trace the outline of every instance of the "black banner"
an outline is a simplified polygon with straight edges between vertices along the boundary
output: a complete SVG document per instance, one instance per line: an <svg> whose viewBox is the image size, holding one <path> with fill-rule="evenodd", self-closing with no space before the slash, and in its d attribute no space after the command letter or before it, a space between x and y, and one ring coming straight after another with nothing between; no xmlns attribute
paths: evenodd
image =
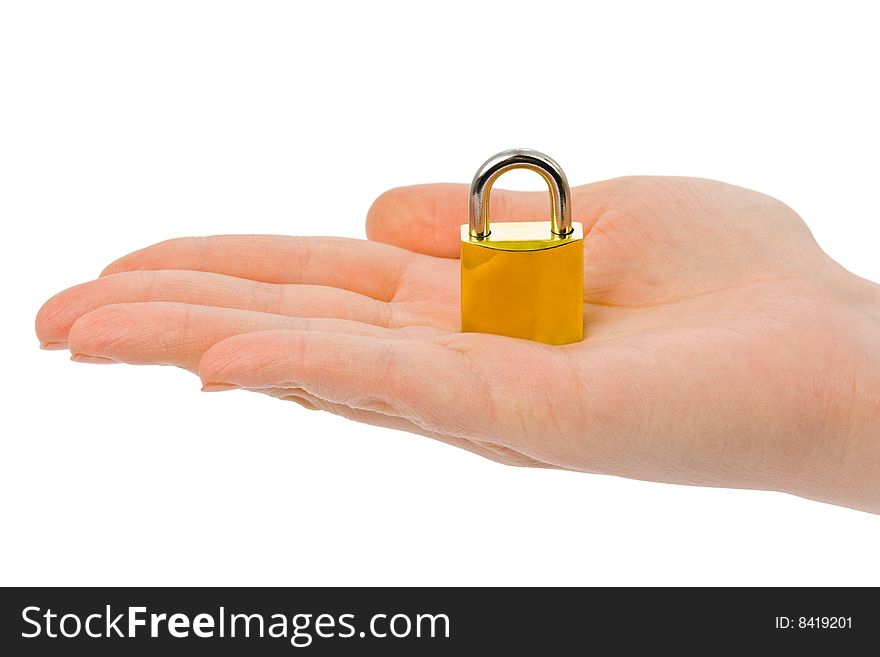
<svg viewBox="0 0 880 657"><path fill-rule="evenodd" d="M337 588L9 588L2 590L0 649L4 655L241 654L286 654L341 655L345 654L438 655L468 649L544 654L587 652L601 648L628 654L645 645L687 653L711 654L719 650L826 650L831 654L859 646L879 645L878 605L874 589L693 589L511 588L507 589Z"/></svg>

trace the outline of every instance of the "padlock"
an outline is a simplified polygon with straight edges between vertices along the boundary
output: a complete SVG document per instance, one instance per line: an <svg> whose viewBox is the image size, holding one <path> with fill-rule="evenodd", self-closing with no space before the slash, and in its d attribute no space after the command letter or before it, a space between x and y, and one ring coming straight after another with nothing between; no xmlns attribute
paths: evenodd
<svg viewBox="0 0 880 657"><path fill-rule="evenodd" d="M461 226L461 331L489 333L525 339L556 345L577 342L583 340L583 301L584 259L583 228L581 223L572 223L569 186L563 171L553 159L534 150L514 149L501 152L486 161L477 172L471 184L469 202L469 224ZM541 175L548 185L550 196L550 221L489 222L489 201L492 185L505 172L520 168L529 169Z"/></svg>

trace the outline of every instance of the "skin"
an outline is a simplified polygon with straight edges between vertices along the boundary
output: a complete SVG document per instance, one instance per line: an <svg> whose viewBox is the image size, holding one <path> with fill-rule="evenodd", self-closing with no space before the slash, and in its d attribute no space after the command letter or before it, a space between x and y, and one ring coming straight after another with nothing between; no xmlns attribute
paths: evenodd
<svg viewBox="0 0 880 657"><path fill-rule="evenodd" d="M878 513L880 502L880 287L848 272L822 252L798 214L774 198L723 183L699 179L642 177L611 180L572 189L573 216L585 226L585 341L558 347L498 336L459 333L459 225L466 222L467 185L426 185L389 190L375 201L367 217L367 240L270 236L224 236L170 240L127 255L108 266L99 279L65 290L46 302L37 316L36 331L44 348L69 348L75 362L173 364L199 374L206 392L246 388L360 421L422 434L507 464L558 468L673 483L775 490ZM546 217L547 194L494 191L491 216L508 220Z"/></svg>

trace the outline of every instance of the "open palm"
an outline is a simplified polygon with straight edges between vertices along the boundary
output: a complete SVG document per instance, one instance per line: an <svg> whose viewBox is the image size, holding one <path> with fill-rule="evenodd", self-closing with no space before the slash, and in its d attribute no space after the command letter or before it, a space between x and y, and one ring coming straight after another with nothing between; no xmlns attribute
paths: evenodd
<svg viewBox="0 0 880 657"><path fill-rule="evenodd" d="M880 449L870 427L876 427L878 359L873 353L878 320L863 309L877 299L876 287L847 273L822 252L797 214L773 198L722 183L684 178L623 178L573 189L573 217L585 226L585 340L558 347L498 336L459 333L459 225L466 222L466 185L428 185L393 190L380 197L370 210L366 229L372 241L268 236L224 236L170 240L134 253L111 264L99 279L61 292L41 308L36 329L44 347L69 348L75 361L177 364L199 374L206 390L251 389L358 420L430 436L506 463L563 468L680 483L776 489L872 510L880 509ZM547 195L495 191L492 215L502 221L546 217Z"/></svg>

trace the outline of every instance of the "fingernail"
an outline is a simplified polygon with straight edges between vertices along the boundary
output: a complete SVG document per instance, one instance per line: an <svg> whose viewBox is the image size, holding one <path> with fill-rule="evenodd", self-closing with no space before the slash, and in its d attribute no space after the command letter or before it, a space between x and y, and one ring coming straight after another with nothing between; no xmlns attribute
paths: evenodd
<svg viewBox="0 0 880 657"><path fill-rule="evenodd" d="M67 341L47 341L40 344L40 348L46 350L59 350L67 348Z"/></svg>
<svg viewBox="0 0 880 657"><path fill-rule="evenodd" d="M204 383L201 389L204 392L214 392L225 391L239 388L240 386L233 384L219 382Z"/></svg>
<svg viewBox="0 0 880 657"><path fill-rule="evenodd" d="M319 410L318 408L309 402L302 398L293 395L290 395L279 398L286 401L292 401L309 410L315 411Z"/></svg>
<svg viewBox="0 0 880 657"><path fill-rule="evenodd" d="M103 364L116 364L119 362L109 358L84 354L71 354L71 360L80 363Z"/></svg>

